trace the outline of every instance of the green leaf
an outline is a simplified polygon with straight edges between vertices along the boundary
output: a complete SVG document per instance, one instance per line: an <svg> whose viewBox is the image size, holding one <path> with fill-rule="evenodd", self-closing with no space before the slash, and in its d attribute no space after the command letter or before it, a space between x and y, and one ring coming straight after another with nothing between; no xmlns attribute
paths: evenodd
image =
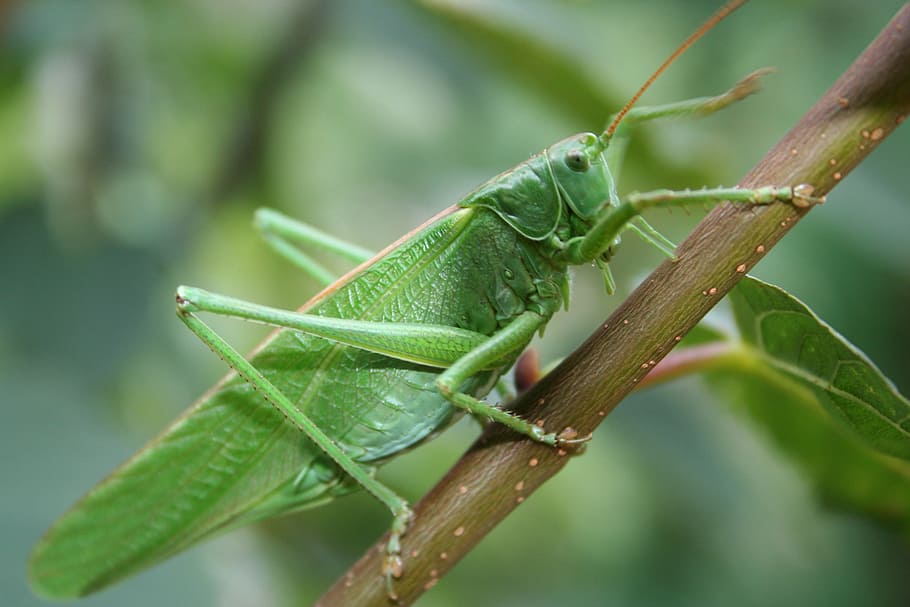
<svg viewBox="0 0 910 607"><path fill-rule="evenodd" d="M724 394L728 402L748 416L811 481L819 497L828 504L873 518L898 529L906 538L910 539L910 463L883 454L871 448L851 430L835 420L821 407L812 391L786 376L766 367L766 374L756 367L757 373L738 373L729 368L710 372L705 376L711 386Z"/></svg>
<svg viewBox="0 0 910 607"><path fill-rule="evenodd" d="M910 539L910 462L906 461L910 448L905 434L910 410L907 401L863 354L812 313L805 305L775 286L747 277L731 293L734 314L743 341L728 343L728 348L708 357L703 364L709 384L724 394L727 401L744 413L810 477L819 495L827 502L893 525Z"/></svg>
<svg viewBox="0 0 910 607"><path fill-rule="evenodd" d="M842 420L870 445L883 453L910 460L910 404L893 385L865 355L820 319L802 303L778 287L747 277L731 293L734 315L744 341L754 349L762 363L809 389L833 417Z"/></svg>

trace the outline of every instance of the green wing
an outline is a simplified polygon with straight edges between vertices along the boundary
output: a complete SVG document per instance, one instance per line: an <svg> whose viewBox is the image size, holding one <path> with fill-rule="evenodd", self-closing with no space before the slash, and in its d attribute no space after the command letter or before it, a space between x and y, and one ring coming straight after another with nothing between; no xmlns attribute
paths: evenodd
<svg viewBox="0 0 910 607"><path fill-rule="evenodd" d="M53 599L86 595L179 552L208 535L260 519L307 507L356 488L323 453L245 382L231 373L158 437L88 493L53 525L35 548L28 567L34 591ZM414 443L441 423L433 418L421 428L398 407L394 390L411 389L402 399L441 398L403 380L414 379L410 365L292 331L277 331L254 354L251 362L282 392L338 440L358 450L351 452L363 461L383 458ZM399 241L371 262L326 289L302 308L314 311L324 308L338 318L362 318L378 303L403 311L395 286L398 280L415 272L415 258L438 259L434 253L427 257L424 238L443 250L465 225L465 210L455 222L449 209ZM388 418L369 424L369 411L383 395L393 403L383 408ZM401 301L410 301L409 293L402 286ZM445 306L420 309L428 314ZM438 321L417 316L417 321Z"/></svg>
<svg viewBox="0 0 910 607"><path fill-rule="evenodd" d="M347 488L339 484L333 465L324 463L315 447L243 381L232 375L208 393L167 430L88 493L50 529L35 548L28 567L33 589L47 597L64 598L84 595L168 557L215 531L311 505ZM258 361L264 372L279 378L286 369L268 368L269 362L287 358L287 349L300 347L286 331L271 338L265 363ZM299 363L302 353L298 353L294 360Z"/></svg>
<svg viewBox="0 0 910 607"><path fill-rule="evenodd" d="M309 506L357 488L317 447L242 380L231 374L155 440L91 491L51 528L32 554L30 576L35 590L48 597L63 598L88 594L177 553L206 536L242 524ZM335 318L454 326L463 322L474 332L492 333L497 328L497 314L511 315L523 300L513 291L514 284L535 284L517 257L520 235L502 228L502 220L487 210L448 208L372 260L327 288L303 309ZM276 332L251 359L268 380L361 463L379 462L423 440L453 420L454 410L434 387L439 370L288 330ZM463 389L479 396L486 393L506 366L473 376ZM465 250L461 238L484 244ZM498 270L503 260L514 265L508 274ZM565 280L563 273L550 281Z"/></svg>

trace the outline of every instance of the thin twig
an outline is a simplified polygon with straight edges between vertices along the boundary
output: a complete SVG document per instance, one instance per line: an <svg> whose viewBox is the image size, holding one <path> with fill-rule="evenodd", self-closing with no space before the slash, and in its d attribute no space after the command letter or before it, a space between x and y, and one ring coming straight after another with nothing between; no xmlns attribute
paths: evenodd
<svg viewBox="0 0 910 607"><path fill-rule="evenodd" d="M679 262L662 264L577 351L515 403L531 420L543 419L551 429L571 426L583 433L591 432L644 376L807 211L783 203L760 208L726 205L716 208L679 248ZM767 156L739 183L743 186L810 183L819 195L829 192L901 122L910 110L910 6L905 6L868 48ZM572 457L511 434L499 426L491 426L435 487L415 506L416 518L403 543L405 574L396 584L400 605L411 604L531 493L568 463ZM380 571L385 538L381 538L317 603L323 606L389 606L389 601Z"/></svg>

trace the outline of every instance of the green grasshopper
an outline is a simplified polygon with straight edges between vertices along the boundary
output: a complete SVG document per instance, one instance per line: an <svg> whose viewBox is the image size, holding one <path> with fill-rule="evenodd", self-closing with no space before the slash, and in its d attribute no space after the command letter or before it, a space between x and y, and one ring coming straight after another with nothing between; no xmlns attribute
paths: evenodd
<svg viewBox="0 0 910 607"><path fill-rule="evenodd" d="M487 182L375 256L267 209L256 212L256 223L270 244L310 273L329 282L324 272L302 249L317 246L361 263L295 311L279 310L188 287L177 288L178 317L233 369L159 436L99 484L51 527L36 547L29 564L34 589L47 597L62 598L88 594L164 559L217 532L316 505L363 488L388 507L394 517L383 572L389 582L401 575L400 540L413 516L407 502L373 477L377 466L436 434L464 411L505 425L523 436L556 447L576 446L587 440L569 429L544 429L483 400L533 338L568 300L568 267L592 262L601 269L609 292L613 285L608 263L623 231L630 229L672 256L672 245L638 216L648 208L721 202L813 204L811 187L716 188L697 191L662 190L619 197L613 177L629 124L666 117L710 114L756 91L760 72L749 76L725 94L662 106L630 108L655 77L701 34L742 3L732 1L673 54L601 134L584 133L565 138ZM199 319L200 311L278 326L247 360Z"/></svg>

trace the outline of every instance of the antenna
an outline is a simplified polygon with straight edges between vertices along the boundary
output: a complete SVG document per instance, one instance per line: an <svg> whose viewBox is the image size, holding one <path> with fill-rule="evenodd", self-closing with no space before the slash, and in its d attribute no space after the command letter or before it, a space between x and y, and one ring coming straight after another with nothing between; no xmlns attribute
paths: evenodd
<svg viewBox="0 0 910 607"><path fill-rule="evenodd" d="M722 20L744 4L748 0L730 0L717 11L684 41L663 63L648 79L615 117L601 137L605 143L614 133L619 124L632 107L667 67L671 64L695 42Z"/></svg>

